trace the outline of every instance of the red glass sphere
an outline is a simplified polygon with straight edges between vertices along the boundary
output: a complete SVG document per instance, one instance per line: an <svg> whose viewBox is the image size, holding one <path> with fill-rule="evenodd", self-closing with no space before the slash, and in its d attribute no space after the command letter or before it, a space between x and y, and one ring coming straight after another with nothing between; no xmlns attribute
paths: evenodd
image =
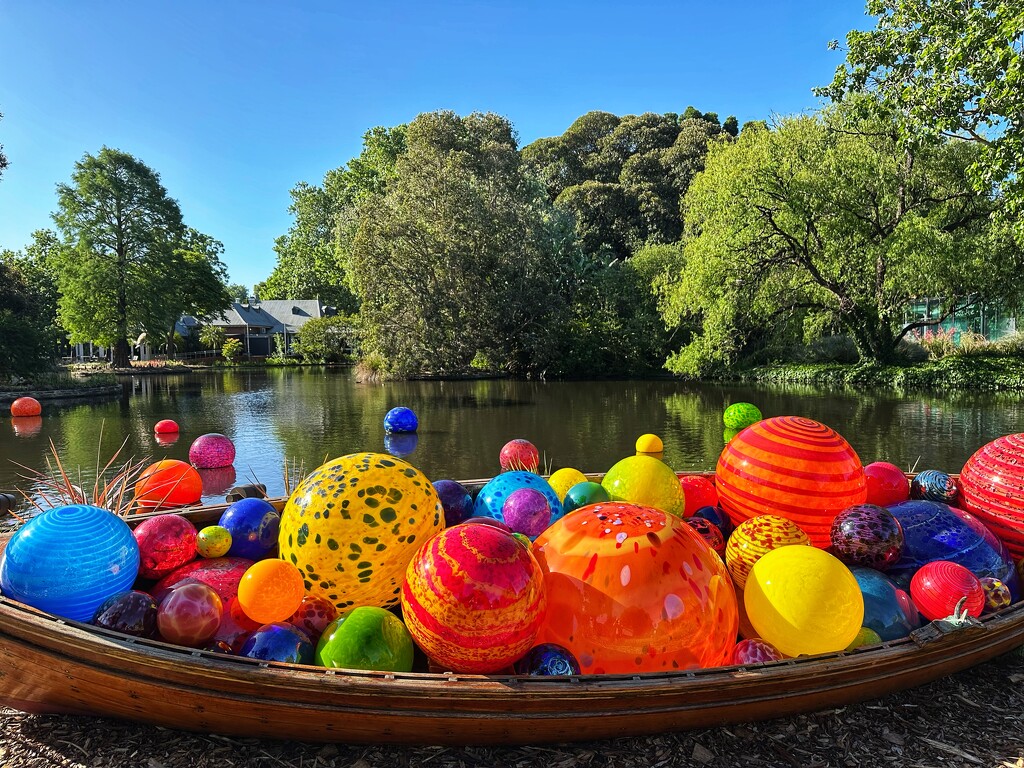
<svg viewBox="0 0 1024 768"><path fill-rule="evenodd" d="M1024 557L1024 432L998 438L982 447L968 459L960 475L961 501L964 508L975 515L995 534L1002 539L1015 558Z"/></svg>
<svg viewBox="0 0 1024 768"><path fill-rule="evenodd" d="M168 642L192 647L199 647L214 637L222 618L223 606L221 599L213 589L206 584L192 583L183 585L171 591L159 605L157 616L157 624L160 635Z"/></svg>
<svg viewBox="0 0 1024 768"><path fill-rule="evenodd" d="M179 460L167 459L155 463L146 468L139 477L135 485L135 501L139 506L153 509L178 507L196 503L202 498L202 480L196 469Z"/></svg>
<svg viewBox="0 0 1024 768"><path fill-rule="evenodd" d="M699 509L706 506L717 506L719 502L718 493L712 480L706 477L694 475L686 475L679 480L684 493L684 517L691 517Z"/></svg>
<svg viewBox="0 0 1024 768"><path fill-rule="evenodd" d="M18 417L39 416L41 413L41 404L35 398L28 396L20 397L13 401L10 408L12 417Z"/></svg>
<svg viewBox="0 0 1024 768"><path fill-rule="evenodd" d="M179 431L179 425L173 420L169 419L165 419L157 422L154 427L154 434L177 434Z"/></svg>
<svg viewBox="0 0 1024 768"><path fill-rule="evenodd" d="M979 578L965 567L948 561L939 560L927 563L914 574L910 586L911 597L921 614L931 621L950 616L961 599L966 597L965 609L972 616L979 617L985 607L985 592Z"/></svg>
<svg viewBox="0 0 1024 768"><path fill-rule="evenodd" d="M139 546L140 556L139 576L149 579L159 579L196 557L196 541L197 531L191 522L179 515L165 514L145 520L134 529L134 534Z"/></svg>
<svg viewBox="0 0 1024 768"><path fill-rule="evenodd" d="M499 461L502 472L516 470L537 473L539 465L539 453L537 449L530 441L523 439L513 439L504 445L500 452Z"/></svg>
<svg viewBox="0 0 1024 768"><path fill-rule="evenodd" d="M866 503L882 507L886 507L909 499L910 489L909 482L904 472L896 465L886 462L874 462L864 467L867 489Z"/></svg>
<svg viewBox="0 0 1024 768"><path fill-rule="evenodd" d="M754 517L769 514L790 519L808 534L814 547L829 547L829 532L835 515L852 505L865 503L866 480L859 457L846 440L829 427L807 418L785 416L763 420L741 431L723 450L716 469L716 485L721 505L735 525Z"/></svg>

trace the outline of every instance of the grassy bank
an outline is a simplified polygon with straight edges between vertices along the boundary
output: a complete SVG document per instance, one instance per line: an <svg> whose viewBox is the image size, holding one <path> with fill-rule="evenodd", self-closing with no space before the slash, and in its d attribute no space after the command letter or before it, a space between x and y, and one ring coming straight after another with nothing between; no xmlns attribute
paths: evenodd
<svg viewBox="0 0 1024 768"><path fill-rule="evenodd" d="M114 385L118 383L116 377L111 373L95 373L85 376L62 372L58 373L37 374L25 377L16 377L0 382L0 390L15 393L21 392L27 394L59 391L89 389Z"/></svg>
<svg viewBox="0 0 1024 768"><path fill-rule="evenodd" d="M931 391L954 390L989 391L1008 390L1024 391L1024 358L974 355L953 355L940 359L902 366L887 366L869 363L847 364L831 363L809 364L775 364L734 371L722 376L723 380L762 384L805 384L825 388L886 389Z"/></svg>

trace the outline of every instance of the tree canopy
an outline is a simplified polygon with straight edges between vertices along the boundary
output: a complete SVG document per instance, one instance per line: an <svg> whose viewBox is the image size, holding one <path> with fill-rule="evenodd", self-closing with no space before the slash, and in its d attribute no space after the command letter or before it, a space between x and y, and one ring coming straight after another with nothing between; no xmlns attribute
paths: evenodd
<svg viewBox="0 0 1024 768"><path fill-rule="evenodd" d="M42 302L38 301L34 291L31 262L22 255L9 250L2 250L0 254L0 376L30 373L44 369L52 364L54 347L52 335Z"/></svg>
<svg viewBox="0 0 1024 768"><path fill-rule="evenodd" d="M942 297L944 316L957 307L983 299L1018 306L1024 291L1024 259L1005 226L990 221L994 197L974 191L964 173L977 159L977 147L959 141L904 147L893 123L862 124L851 133L844 115L823 116L785 119L773 130L744 131L735 144L713 144L705 172L696 178L685 200L690 239L685 247L686 267L666 291L665 311L670 321L699 318L701 331L668 363L673 371L697 376L717 364L729 363L752 341L770 330L833 327L851 334L864 358L891 361L900 339L921 323L904 323L904 311L915 296Z"/></svg>
<svg viewBox="0 0 1024 768"><path fill-rule="evenodd" d="M1000 193L1010 214L1018 217L1018 233L1024 235L1024 177L1024 5L1018 0L868 0L867 13L878 18L874 30L850 32L847 36L847 62L839 67L830 86L819 91L837 101L854 99L864 93L872 98L858 101L863 109L875 107L898 116L902 140L910 143L954 136L982 145L969 169L977 191Z"/></svg>

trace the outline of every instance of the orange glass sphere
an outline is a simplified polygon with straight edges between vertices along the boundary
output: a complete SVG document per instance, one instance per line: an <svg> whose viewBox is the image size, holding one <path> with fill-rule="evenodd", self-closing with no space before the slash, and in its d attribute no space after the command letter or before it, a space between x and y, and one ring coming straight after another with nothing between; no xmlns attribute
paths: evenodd
<svg viewBox="0 0 1024 768"><path fill-rule="evenodd" d="M140 506L153 509L178 507L198 502L202 495L202 479L197 470L186 463L178 460L167 459L155 463L146 468L139 477L135 485L135 501Z"/></svg>
<svg viewBox="0 0 1024 768"><path fill-rule="evenodd" d="M684 520L653 508L622 501L588 505L559 519L535 540L533 550L544 572L549 610L536 642L561 644L576 656L584 673L621 673L648 672L720 666L729 662L739 626L735 589L723 562Z"/></svg>
<svg viewBox="0 0 1024 768"><path fill-rule="evenodd" d="M859 457L846 440L829 427L807 418L785 416L767 419L744 429L728 443L720 456L716 470L716 485L721 505L735 525L756 516L770 514L790 519L806 532L814 546L826 549L830 544L830 527L835 516L848 507L865 502L867 489L866 479Z"/></svg>
<svg viewBox="0 0 1024 768"><path fill-rule="evenodd" d="M11 406L11 415L15 417L38 416L41 414L41 404L34 397L25 396L15 399Z"/></svg>
<svg viewBox="0 0 1024 768"><path fill-rule="evenodd" d="M244 574L238 585L238 603L245 615L254 621L263 624L286 621L297 611L305 594L305 589L302 575L296 566L283 560L267 559L254 563Z"/></svg>
<svg viewBox="0 0 1024 768"><path fill-rule="evenodd" d="M741 523L730 536L725 549L725 560L730 573L738 589L742 590L755 563L766 553L782 546L811 544L809 538L792 520L773 515L761 515Z"/></svg>

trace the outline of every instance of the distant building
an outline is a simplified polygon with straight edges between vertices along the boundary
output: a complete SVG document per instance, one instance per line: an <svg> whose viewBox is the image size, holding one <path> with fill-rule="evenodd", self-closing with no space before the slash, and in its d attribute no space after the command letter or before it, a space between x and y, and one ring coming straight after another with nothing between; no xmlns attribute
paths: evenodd
<svg viewBox="0 0 1024 768"><path fill-rule="evenodd" d="M959 340L960 333L968 331L979 334L989 341L996 341L1005 336L1015 333L1018 327L1016 314L990 304L978 303L953 313L936 325L922 328L922 332L930 327L934 331L954 331L954 342ZM921 298L911 303L905 312L904 323L917 322L924 320L937 320L940 316L942 302L937 298Z"/></svg>
<svg viewBox="0 0 1024 768"><path fill-rule="evenodd" d="M226 338L235 338L242 342L243 355L260 357L269 355L274 349L276 335L280 335L285 354L290 353L295 339L301 332L302 326L311 319L334 315L336 309L317 300L250 300L236 301L219 316L203 323L190 316L184 316L177 325L177 329L183 336L193 332L196 327L202 324L223 327Z"/></svg>

